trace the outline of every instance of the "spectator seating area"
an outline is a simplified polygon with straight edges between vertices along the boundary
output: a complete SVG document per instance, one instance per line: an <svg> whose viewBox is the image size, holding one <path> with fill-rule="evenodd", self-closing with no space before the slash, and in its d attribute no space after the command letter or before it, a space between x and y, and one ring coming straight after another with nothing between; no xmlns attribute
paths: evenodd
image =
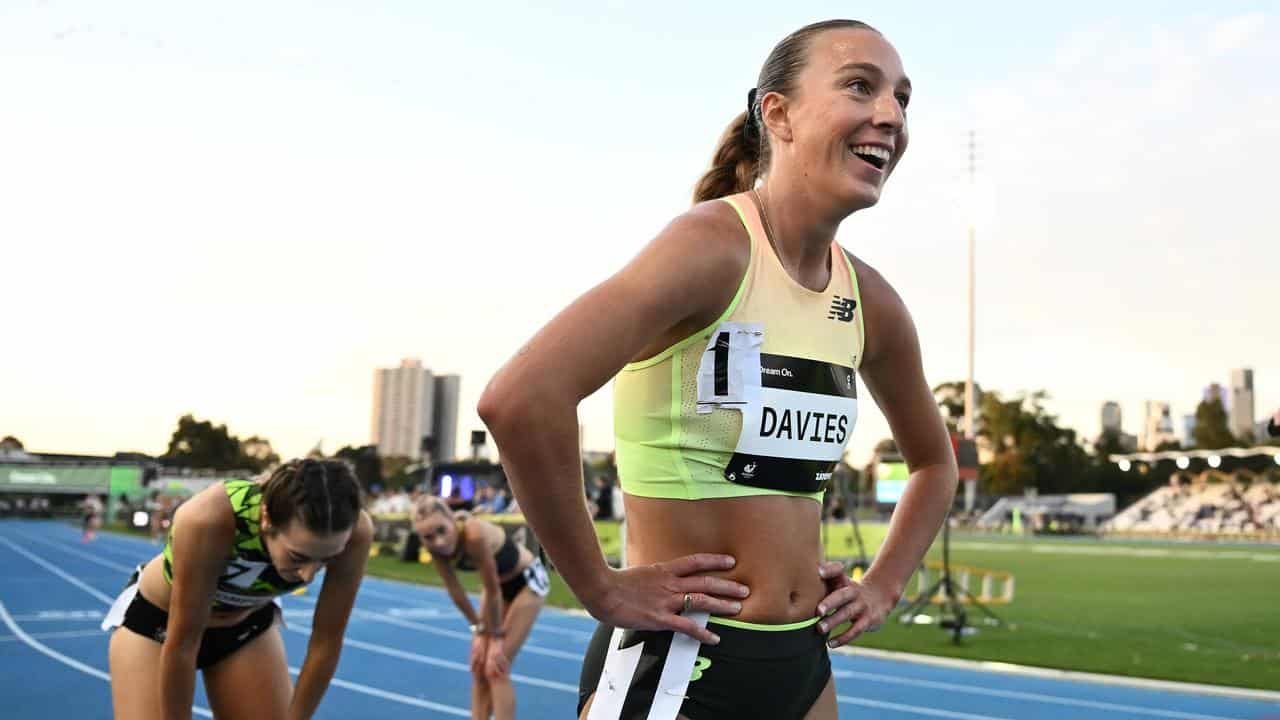
<svg viewBox="0 0 1280 720"><path fill-rule="evenodd" d="M1248 472L1228 473L1208 471L1195 476L1180 473L1173 476L1169 485L1158 489L1132 505L1103 525L1103 533L1161 533L1207 535L1280 535L1280 485Z"/></svg>

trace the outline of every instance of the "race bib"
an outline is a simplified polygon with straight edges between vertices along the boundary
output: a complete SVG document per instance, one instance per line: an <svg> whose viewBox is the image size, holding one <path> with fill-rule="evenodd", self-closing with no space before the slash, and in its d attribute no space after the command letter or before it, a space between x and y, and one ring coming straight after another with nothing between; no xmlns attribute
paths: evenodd
<svg viewBox="0 0 1280 720"><path fill-rule="evenodd" d="M720 406L741 411L743 424L735 452L724 470L725 479L738 484L797 492L818 492L825 487L847 444L857 420L856 380L852 354L849 366L810 359L762 353L763 333L761 324L724 323L715 331L703 356L698 375L698 412L709 412Z"/></svg>
<svg viewBox="0 0 1280 720"><path fill-rule="evenodd" d="M763 343L763 325L759 323L735 323L727 322L720 325L712 335L702 357L697 377L697 414L708 414L720 406L739 409L749 401L751 395L759 385L760 349Z"/></svg>

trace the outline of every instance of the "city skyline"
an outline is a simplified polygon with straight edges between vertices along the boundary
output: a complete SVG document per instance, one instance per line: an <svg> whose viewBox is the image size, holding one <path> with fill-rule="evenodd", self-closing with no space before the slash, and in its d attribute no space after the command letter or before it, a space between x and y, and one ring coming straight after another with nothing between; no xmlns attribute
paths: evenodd
<svg viewBox="0 0 1280 720"><path fill-rule="evenodd" d="M420 461L427 452L434 461L447 462L457 458L458 399L461 382L459 375L439 374L424 366L420 358L402 358L398 367L374 369L374 377L370 441L383 457L400 456Z"/></svg>
<svg viewBox="0 0 1280 720"><path fill-rule="evenodd" d="M1199 401L1191 404L1192 413L1176 413L1174 404L1164 400L1148 400L1144 402L1144 419L1136 437L1126 433L1121 409L1118 403L1109 400L1102 403L1100 411L1100 431L1119 431L1122 444L1130 440L1143 450L1150 451L1163 442L1175 440L1185 449L1194 446L1195 413L1200 403L1217 398L1228 418L1228 429L1235 438L1243 440L1251 434L1255 444L1263 444L1268 439L1264 431L1270 412L1258 414L1253 402L1253 370L1249 367L1230 369L1230 396L1222 383L1215 381L1204 387ZM1181 417L1181 428L1174 421L1175 417Z"/></svg>
<svg viewBox="0 0 1280 720"><path fill-rule="evenodd" d="M495 26L492 7L403 5L385 14L283 1L264 6L177 7L73 2L8 4L0 14L0 84L7 92L0 128L3 258L6 353L0 353L0 434L14 434L34 451L106 454L127 449L160 454L182 413L226 424L237 436L266 436L284 457L368 442L370 369L409 355L467 377L459 395L459 435L482 427L473 408L490 375L563 306L615 272L688 203L689 193L773 44L802 23L849 12L839 3L795 3L725 16L734 7L559 3L555 10L511 4ZM1182 418L1209 378L1228 386L1231 368L1252 367L1255 416L1280 408L1273 293L1280 208L1270 199L1271 169L1280 164L1280 95L1267 68L1280 65L1280 22L1255 3L1230 1L1195 10L1142 0L1119 5L937 7L923 23L917 9L878 6L867 18L896 45L915 87L910 113L911 145L876 206L845 221L837 239L891 281L914 316L930 385L965 378L965 229L974 217L977 248L976 378L985 391L1049 391L1048 409L1084 437L1097 437L1101 401L1116 400L1125 418L1141 418L1145 400L1164 400ZM612 447L608 384L580 407L587 450ZM850 456L863 463L889 428L865 391ZM964 193L970 129L977 130L977 187Z"/></svg>

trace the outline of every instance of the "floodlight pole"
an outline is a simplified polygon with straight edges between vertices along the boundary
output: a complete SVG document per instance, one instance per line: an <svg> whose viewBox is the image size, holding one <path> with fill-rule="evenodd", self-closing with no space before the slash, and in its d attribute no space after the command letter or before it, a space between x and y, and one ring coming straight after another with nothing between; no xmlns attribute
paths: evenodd
<svg viewBox="0 0 1280 720"><path fill-rule="evenodd" d="M969 134L969 163L968 254L968 372L965 388L964 415L964 437L969 440L974 440L974 407L975 403L974 380L975 352L975 227L974 214L976 169L975 165L976 145L975 131L971 130Z"/></svg>

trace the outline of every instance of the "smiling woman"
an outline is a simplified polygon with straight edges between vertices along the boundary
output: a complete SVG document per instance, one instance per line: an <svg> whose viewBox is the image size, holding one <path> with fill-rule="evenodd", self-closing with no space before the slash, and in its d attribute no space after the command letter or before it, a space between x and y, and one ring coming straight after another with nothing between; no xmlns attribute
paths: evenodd
<svg viewBox="0 0 1280 720"><path fill-rule="evenodd" d="M948 437L923 372L914 325L899 296L881 275L834 241L841 222L853 212L873 206L907 146L906 110L912 90L894 46L865 22L835 20L806 26L783 39L768 56L743 111L731 122L694 194L695 207L677 218L624 269L577 300L544 327L489 383L478 408L499 446L505 470L526 518L572 590L600 624L583 663L579 713L590 720L766 717L779 720L836 718L836 696L827 651L881 624L934 537L953 496L957 472ZM847 446L859 414L855 375L860 375L889 422L911 474L882 550L859 584L836 563L823 563L819 527L823 492ZM617 463L627 517L626 569L613 570L604 562L582 499L576 405L613 377Z"/></svg>
<svg viewBox="0 0 1280 720"><path fill-rule="evenodd" d="M210 486L183 505L175 514L163 552L133 574L102 625L113 631L109 653L114 711L117 718L190 718L195 670L202 670L211 707L217 717L308 718L314 712L336 668L343 635L367 559L372 533L371 519L361 509L361 491L351 467L341 460L305 460L286 463L261 482L230 480ZM327 570L315 612L312 637L296 691L291 686L275 598L310 583L322 567Z"/></svg>

